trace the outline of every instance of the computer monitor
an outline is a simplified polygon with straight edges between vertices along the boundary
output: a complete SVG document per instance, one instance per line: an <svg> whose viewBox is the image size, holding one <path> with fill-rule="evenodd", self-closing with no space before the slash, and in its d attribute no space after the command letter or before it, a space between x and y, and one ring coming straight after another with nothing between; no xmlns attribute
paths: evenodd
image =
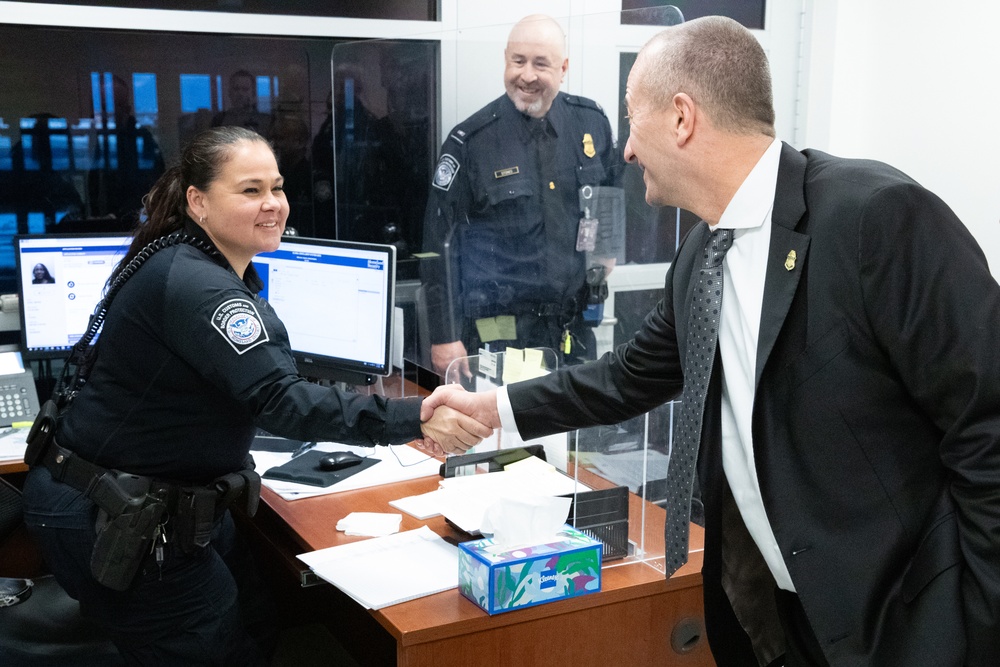
<svg viewBox="0 0 1000 667"><path fill-rule="evenodd" d="M373 384L378 376L388 375L391 370L391 348L395 277L395 250L394 246L301 237L285 237L276 251L259 254L252 260L264 284L262 295L270 303L287 329L293 354L300 374L306 377L342 381L352 384Z"/></svg>
<svg viewBox="0 0 1000 667"><path fill-rule="evenodd" d="M65 357L88 329L90 317L103 296L106 283L114 268L126 254L132 239L127 234L47 234L43 235L16 235L14 240L21 326L21 348L26 360Z"/></svg>

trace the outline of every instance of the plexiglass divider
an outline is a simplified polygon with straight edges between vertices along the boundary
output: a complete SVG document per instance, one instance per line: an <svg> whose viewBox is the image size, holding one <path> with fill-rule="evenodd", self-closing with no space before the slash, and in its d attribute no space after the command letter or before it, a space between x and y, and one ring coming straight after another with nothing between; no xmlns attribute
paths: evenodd
<svg viewBox="0 0 1000 667"><path fill-rule="evenodd" d="M338 45L332 55L337 234L350 233L357 240L396 243L404 266L396 289L405 322L404 349L407 362L428 370L443 358L442 382L458 382L473 392L504 384L505 370L524 363L542 373L595 358L631 337L614 313L590 313L590 332L568 324L601 299L601 285L589 282L599 265L627 290L632 270L641 269L643 283L635 288L649 290L650 261L628 257L620 237L632 248L661 244L663 236L649 221L659 214L644 203L641 174L635 170L629 190L622 153L627 129L622 101L631 56L661 28L684 21L676 7L627 12L555 17L565 36L566 73L556 73L558 90L571 96L572 120L563 106L546 114L547 124L514 117L506 100L517 106L520 85L526 114L544 86L545 72L513 77L505 52L514 22L417 35L411 39L369 40ZM576 480L575 503L586 490L627 489L628 544L621 558L606 562L606 566L640 562L662 571L665 482L675 405L670 403L621 424L591 428L526 444L543 444L549 463ZM532 197L549 198L549 207L575 209L564 230L554 232L532 218ZM503 343L534 327L541 331L547 318L558 325L516 348L517 362L507 358ZM598 203L584 197L585 186L624 191L623 199ZM393 176L402 169L425 174L426 188L414 192ZM474 451L525 444L502 431ZM541 165L556 163L557 176L547 180L534 177ZM421 76L429 59L437 59L437 78ZM588 231L582 219L594 218L597 211L618 225L596 220ZM482 159L473 150L485 150L510 162ZM547 133L547 149L524 148ZM573 151L562 147L563 133L572 135ZM668 261L674 250L666 247L655 261ZM433 346L458 342L448 355ZM486 131L494 138L488 146L479 145ZM400 227L410 230L404 239L393 233ZM593 128L572 119L592 118ZM550 245L570 243L557 254ZM660 289L666 265L657 270Z"/></svg>

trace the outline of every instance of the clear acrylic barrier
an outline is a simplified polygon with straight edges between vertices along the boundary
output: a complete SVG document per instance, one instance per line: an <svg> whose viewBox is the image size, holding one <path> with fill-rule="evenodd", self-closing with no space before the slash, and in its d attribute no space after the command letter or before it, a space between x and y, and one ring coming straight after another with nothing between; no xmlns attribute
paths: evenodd
<svg viewBox="0 0 1000 667"><path fill-rule="evenodd" d="M659 285L682 229L679 212L654 209L645 204L641 172L621 160L628 129L622 100L629 69L639 48L661 28L684 21L676 7L556 17L565 35L569 66L559 90L600 103L614 142L602 145L603 127L556 126L557 133L572 132L578 155L567 162L565 175L543 184L522 178L541 155L514 150L527 136L508 134L488 148L511 159L486 172L464 153L447 160L441 154L462 149L473 129L464 121L490 103L503 104L505 95L505 50L511 29L521 15L508 16L509 21L393 40L371 40L340 45L333 50L331 66L335 103L336 191L337 231L352 230L357 239L391 242L393 228L407 229L399 257L416 265L415 271L402 271L396 302L407 311L406 359L429 367L431 341L448 340L465 342L465 354L457 354L441 375L445 382L458 382L473 392L498 386L509 363L502 351L483 357L472 353L485 341L502 350L506 344L539 352L545 372L594 359L629 337L613 311L598 312L589 333L585 328L571 331L573 355L562 354L566 327L559 325L528 339L522 332L546 317L560 317L568 303L579 309L581 297L590 298L584 275L598 263L598 251L568 247L561 258L543 250L552 239L525 216L521 200L547 188L581 205L561 234L575 243L584 213L584 186L603 186L624 190L624 213L611 211L597 233L616 240L605 251L620 291L649 289L649 270L654 268ZM673 423L673 402L621 424L591 428L543 440L548 461L578 481L578 490L626 487L628 507L628 554L607 566L640 561L662 571L664 509L661 505ZM426 174L426 187L414 192L392 175L401 168ZM452 196L474 173L486 186L486 195ZM510 434L500 433L475 451L520 445ZM484 207L509 206L502 221L483 218ZM436 76L426 77L428 59L437 60ZM419 293L412 303L400 302L400 294ZM518 9L498 8L498 17ZM559 159L569 154L558 148Z"/></svg>

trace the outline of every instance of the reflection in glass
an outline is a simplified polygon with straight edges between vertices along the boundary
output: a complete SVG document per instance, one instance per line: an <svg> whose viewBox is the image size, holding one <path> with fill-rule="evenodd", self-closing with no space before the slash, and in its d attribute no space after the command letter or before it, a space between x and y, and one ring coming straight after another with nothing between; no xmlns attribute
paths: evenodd
<svg viewBox="0 0 1000 667"><path fill-rule="evenodd" d="M396 245L398 257L408 257L422 248L423 213L436 141L436 82L433 77L438 57L437 45L431 42L378 41L349 43L336 47L332 55L333 85L329 114L318 135L314 150L318 175L329 165L336 202L325 203L323 214L335 209L336 233L339 238ZM403 266L400 275L407 277L413 273ZM317 211L317 220L325 218Z"/></svg>
<svg viewBox="0 0 1000 667"><path fill-rule="evenodd" d="M626 262L639 264L671 262L683 236L699 221L695 215L675 207L654 207L645 202L645 187L641 167L635 163L626 165L623 178L626 206ZM619 145L623 147L631 136L624 103L626 85L629 72L636 59L636 53L622 53L619 57L619 94L620 104L618 129ZM629 329L629 334L636 329Z"/></svg>
<svg viewBox="0 0 1000 667"><path fill-rule="evenodd" d="M0 25L0 40L4 45L4 65L0 72L0 152L0 214L12 233L114 231L131 227L140 211L142 195L194 134L215 124L249 125L275 142L291 206L290 224L303 236L335 237L338 233L334 200L334 155L331 51L340 39L186 34ZM367 121L355 106L354 149L338 144L338 159L346 164L342 182L358 189L355 201L363 201L371 213L359 215L363 224L344 224L339 238L396 242L403 266L420 247L420 222L436 137L436 43L413 41L400 45L373 43L362 63L367 91L355 91L355 98L369 104ZM14 291L13 264L0 258L0 294ZM372 158L359 154L360 144L376 148ZM46 58L37 54L44 43Z"/></svg>

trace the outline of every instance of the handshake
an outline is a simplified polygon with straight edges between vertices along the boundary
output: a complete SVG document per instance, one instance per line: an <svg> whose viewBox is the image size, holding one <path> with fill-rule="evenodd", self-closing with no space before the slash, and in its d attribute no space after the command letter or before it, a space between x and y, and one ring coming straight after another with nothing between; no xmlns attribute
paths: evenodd
<svg viewBox="0 0 1000 667"><path fill-rule="evenodd" d="M492 434L494 429L501 426L496 401L496 390L475 393L465 391L459 384L441 385L422 402L420 418L423 437L421 447L433 455L461 454Z"/></svg>

